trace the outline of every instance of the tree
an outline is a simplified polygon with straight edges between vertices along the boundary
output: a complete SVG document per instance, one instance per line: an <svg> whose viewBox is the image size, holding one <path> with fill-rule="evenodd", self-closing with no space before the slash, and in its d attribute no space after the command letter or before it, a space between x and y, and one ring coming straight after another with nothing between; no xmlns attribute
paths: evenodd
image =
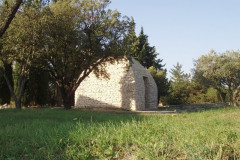
<svg viewBox="0 0 240 160"><path fill-rule="evenodd" d="M154 46L152 48L148 42L148 36L144 34L143 28L142 26L141 31L137 39L138 39L137 46L137 51L133 53L136 55L131 55L135 58L145 67L148 68L152 66L156 68L157 69L161 70L164 65L161 64L162 60L163 59L157 59L157 55L156 50Z"/></svg>
<svg viewBox="0 0 240 160"><path fill-rule="evenodd" d="M158 100L159 102L160 98L166 96L168 93L169 85L170 85L166 76L166 72L168 71L164 70L158 70L152 66L152 68L151 66L148 70L154 79L158 88Z"/></svg>
<svg viewBox="0 0 240 160"><path fill-rule="evenodd" d="M217 90L211 87L209 89L208 87L206 94L205 93L206 97L206 101L211 103L215 103L219 102L219 99Z"/></svg>
<svg viewBox="0 0 240 160"><path fill-rule="evenodd" d="M31 105L44 105L49 103L50 101L49 94L50 90L49 85L49 81L50 81L48 72L42 70L37 68L31 67L29 70L29 72L27 80L24 88L24 92L22 98L22 104L26 106ZM16 91L18 87L18 75L15 75L14 79L15 83L14 87ZM14 72L14 73L18 73L18 67L15 67Z"/></svg>
<svg viewBox="0 0 240 160"><path fill-rule="evenodd" d="M184 104L188 102L188 98L190 94L190 89L189 91L190 83L190 75L185 73L182 70L182 65L178 63L176 64L178 65L174 65L174 68L170 70L171 76L170 83L169 96L166 101L170 104Z"/></svg>
<svg viewBox="0 0 240 160"><path fill-rule="evenodd" d="M0 12L0 50L2 49L2 37L8 28L20 6L22 2L22 0L18 0L10 7L7 0L5 0L2 5L1 3ZM8 84L13 85L12 70L11 62L10 64L9 64L2 62L0 62L0 71L1 81L0 79L1 87L1 97L2 103L10 103L11 95L8 89L8 85L6 84L5 80L7 77ZM0 51L0 55L0 57L2 53Z"/></svg>
<svg viewBox="0 0 240 160"><path fill-rule="evenodd" d="M185 81L189 79L189 75L184 73L184 71L182 71L182 66L178 61L176 67L175 65L173 66L174 68L170 70L171 76L170 75L171 81L176 82L181 82Z"/></svg>
<svg viewBox="0 0 240 160"><path fill-rule="evenodd" d="M162 60L163 59L157 59L158 53L156 53L156 50L154 46L152 48L148 42L148 36L144 34L143 28L141 28L141 31L138 37L136 36L135 27L136 25L133 18L131 18L131 20L129 23L129 29L127 34L124 39L124 42L125 46L124 46L126 54L131 56L133 57L141 63L145 68L149 68L152 66L159 70L162 70L162 67L165 66L161 64Z"/></svg>
<svg viewBox="0 0 240 160"><path fill-rule="evenodd" d="M199 69L196 67L197 63L197 61L195 61L195 68L193 70L193 80L198 83L206 87L207 88L212 88L216 90L217 90L217 94L218 94L220 99L222 103L225 103L227 95L226 87L221 85L221 81L218 80L220 79L213 79L215 78L209 79L207 79L207 78L203 76L203 72ZM214 71L213 73L215 73Z"/></svg>
<svg viewBox="0 0 240 160"><path fill-rule="evenodd" d="M196 62L195 65L195 73L198 77L202 77L203 80L207 80L210 85L214 88L221 92L222 87L223 88L227 88L226 89L230 97L230 101L232 105L236 106L237 104L237 100L239 96L240 84L240 52L238 51L228 51L221 53L217 54L214 50L210 50L209 54L201 56Z"/></svg>
<svg viewBox="0 0 240 160"><path fill-rule="evenodd" d="M17 12L19 8L23 1L24 0L16 0L15 4L9 9L8 9L5 19L1 22L0 31L0 38L1 38L8 28L12 21L15 16L15 15Z"/></svg>
<svg viewBox="0 0 240 160"><path fill-rule="evenodd" d="M156 59L158 54L156 53L155 48L156 47L150 47L148 41L148 36L144 34L143 29L144 28L141 28L141 32L138 38L136 35L135 30L135 23L133 18L131 18L131 20L129 24L129 30L127 36L125 36L124 41L127 56L128 55L130 55L136 59L145 67L146 67L153 77L158 87L158 101L160 100L160 96L164 96L168 93L167 92L169 86L168 81L166 77L166 71L161 68L165 65L161 65L162 59Z"/></svg>
<svg viewBox="0 0 240 160"><path fill-rule="evenodd" d="M136 25L134 21L133 17L131 17L131 21L129 23L129 29L127 34L124 38L124 49L126 50L125 53L127 55L131 55L131 56L136 58L138 54L137 54L139 42L135 32L135 27Z"/></svg>
<svg viewBox="0 0 240 160"><path fill-rule="evenodd" d="M103 75L107 76L105 69L105 62L113 62L124 56L122 46L123 48L123 38L126 32L128 20L121 19L121 14L117 11L112 11L106 8L110 2L107 0L98 0L93 1L83 0L74 1L69 0L65 1L60 1L53 3L48 7L44 7L43 10L44 17L41 21L44 34L43 48L41 54L41 63L43 68L49 71L51 75L55 80L57 85L61 91L64 107L69 110L74 104L74 93L83 80L93 71L96 75Z"/></svg>
<svg viewBox="0 0 240 160"><path fill-rule="evenodd" d="M25 74L23 75L25 76L18 76L19 80L17 80L17 86L19 86L19 90L14 93L13 81L12 72L12 67L13 63L18 63L21 58L19 57L21 56L25 58L27 58L23 56L23 50L19 55L15 53L18 52L21 47L17 46L20 48L14 48L16 43L12 43L12 47L10 44L13 39L17 37L22 36L14 31L14 29L19 30L18 26L19 27L23 27L20 29L24 29L25 26L23 25L16 26L17 23L15 23L15 28L14 26L10 26L11 30L3 39L4 43L1 42L1 49L0 56L1 60L0 67L0 72L6 81L7 82L3 82L2 90L3 89L9 88L11 94L6 94L10 92L8 91L4 92L4 94L5 98L7 95L12 95L15 102L15 104L17 108L21 108L21 98L23 93L24 85L26 81L27 74L26 73L28 72L29 64L25 64L25 67L22 67L19 71ZM1 15L0 20L1 24L0 31L1 39L2 35L8 30L10 24L13 20L18 9L23 1L21 0L16 0L16 2L15 3L9 0L4 0L4 1L1 6ZM26 8L33 7L39 7L41 3L41 5L45 4L45 1L39 0L34 1L31 0L25 1L24 6L22 10L26 10ZM4 102L10 103L10 97L12 96L8 96L7 98ZM25 27L34 27L30 25L29 25ZM24 17L20 20L24 21ZM26 16L23 13L23 17ZM21 17L20 13L18 16ZM33 32L32 32L33 35L35 33ZM8 46L4 45L8 44ZM15 52L14 54L12 53ZM30 34L31 35L31 31Z"/></svg>
<svg viewBox="0 0 240 160"><path fill-rule="evenodd" d="M25 7L22 11L17 14L17 18L13 20L12 24L6 33L3 38L0 59L2 63L0 66L3 66L6 64L13 64L14 66L19 68L17 73L13 73L18 76L17 84L18 88L16 92L14 92L14 88L5 73L5 68L0 67L0 70L4 77L8 85L11 94L15 102L16 108L21 108L21 99L23 95L24 89L25 84L28 78L30 68L31 68L36 60L37 60L38 54L37 50L41 44L39 40L43 38L39 36L41 32L39 22L41 14L39 9L31 7ZM16 33L16 29L18 32Z"/></svg>
<svg viewBox="0 0 240 160"><path fill-rule="evenodd" d="M1 90L0 95L0 104L10 104L11 98L11 94L8 88L8 85L7 85L5 80L2 74L0 72L0 92ZM9 80L12 86L13 84L12 69L12 65L10 64L5 64L4 69L5 67L5 73Z"/></svg>

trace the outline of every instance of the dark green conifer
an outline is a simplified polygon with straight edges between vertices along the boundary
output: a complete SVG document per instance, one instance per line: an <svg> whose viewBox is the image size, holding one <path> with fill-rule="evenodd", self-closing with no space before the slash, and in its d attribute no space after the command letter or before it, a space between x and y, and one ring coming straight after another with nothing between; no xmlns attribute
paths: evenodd
<svg viewBox="0 0 240 160"><path fill-rule="evenodd" d="M11 94L9 90L6 82L3 76L0 73L0 104L10 104L11 98ZM4 67L5 65L5 70L6 74L9 78L9 80L13 86L12 68L12 65L10 64L5 64Z"/></svg>

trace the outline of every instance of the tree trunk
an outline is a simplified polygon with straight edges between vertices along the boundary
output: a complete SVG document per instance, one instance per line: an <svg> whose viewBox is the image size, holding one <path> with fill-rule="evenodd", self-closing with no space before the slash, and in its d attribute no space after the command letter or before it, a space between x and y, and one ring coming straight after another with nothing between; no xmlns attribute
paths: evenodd
<svg viewBox="0 0 240 160"><path fill-rule="evenodd" d="M11 94L7 83L2 73L2 71L0 71L0 78L1 76L0 81L1 81L0 83L2 83L2 85L0 85L0 99L2 99L2 104L10 104L12 95ZM9 81L11 85L12 86L13 86L13 82L12 69L12 64L4 64L5 71L4 69L4 71L9 80Z"/></svg>
<svg viewBox="0 0 240 160"><path fill-rule="evenodd" d="M0 68L0 72L1 72L3 76L6 81L8 87L12 97L13 97L13 98L15 102L16 105L17 100L17 96L15 95L13 87L7 75L6 74L6 73L3 68Z"/></svg>
<svg viewBox="0 0 240 160"><path fill-rule="evenodd" d="M238 101L240 89L240 84L235 90L233 94L233 106L237 106L238 105Z"/></svg>
<svg viewBox="0 0 240 160"><path fill-rule="evenodd" d="M67 109L67 110L72 108L73 105L74 107L74 93L76 92L71 89L65 89L65 88L61 86L60 89L61 89L61 93L63 101L64 108Z"/></svg>
<svg viewBox="0 0 240 160"><path fill-rule="evenodd" d="M239 95L236 100L236 106L237 106L240 98Z"/></svg>
<svg viewBox="0 0 240 160"><path fill-rule="evenodd" d="M232 94L229 94L230 98L229 96L230 100L230 105L233 106L234 106L234 102Z"/></svg>
<svg viewBox="0 0 240 160"><path fill-rule="evenodd" d="M21 103L21 99L17 98L15 101L15 105L16 109L21 109L22 107Z"/></svg>
<svg viewBox="0 0 240 160"><path fill-rule="evenodd" d="M220 90L222 89L216 88L217 92L218 91L220 98L223 104L224 103L225 103L226 94L225 93Z"/></svg>
<svg viewBox="0 0 240 160"><path fill-rule="evenodd" d="M15 94L13 87L10 81L3 68L0 68L0 72L1 72L4 78L5 79L9 89L12 97L13 97L15 103L15 107L18 109L21 109L21 99L23 94L24 88L25 82L26 84L26 79L25 77L21 77L18 82L19 83L18 86L19 87L18 90L18 95Z"/></svg>
<svg viewBox="0 0 240 160"><path fill-rule="evenodd" d="M24 76L20 76L18 82L18 91L17 95L18 93L17 98L17 102L15 102L16 108L21 109L22 105L21 107L21 101L24 91L24 87L26 82L26 78Z"/></svg>
<svg viewBox="0 0 240 160"><path fill-rule="evenodd" d="M74 107L74 97L75 96L72 95L64 97L63 102L65 110L66 109L71 109L72 107L73 105Z"/></svg>
<svg viewBox="0 0 240 160"><path fill-rule="evenodd" d="M233 92L231 88L232 88L232 85L230 83L228 86L228 92L230 100L230 105L233 106L234 104Z"/></svg>
<svg viewBox="0 0 240 160"><path fill-rule="evenodd" d="M63 104L62 101L62 97L60 88L57 86L56 89L57 91L56 96L56 100L57 106L61 106Z"/></svg>

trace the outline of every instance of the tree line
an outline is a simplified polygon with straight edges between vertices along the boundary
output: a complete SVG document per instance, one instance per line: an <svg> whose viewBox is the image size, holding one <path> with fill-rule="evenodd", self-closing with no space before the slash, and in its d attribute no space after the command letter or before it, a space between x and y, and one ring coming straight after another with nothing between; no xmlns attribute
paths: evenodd
<svg viewBox="0 0 240 160"><path fill-rule="evenodd" d="M121 16L118 11L113 11L107 8L110 2L106 0L96 1L89 1L85 0L79 1L72 1L70 0L47 3L35 0L36 1L25 1L15 16L11 24L5 33L1 38L1 66L0 70L7 83L11 96L15 102L16 108L21 108L21 102L25 86L29 78L31 71L39 69L47 72L61 93L64 107L69 110L74 103L74 92L82 81L86 77L92 72L96 74L100 74L104 72L104 63L108 62L112 62L124 56L123 43L124 35L127 34L128 24L128 19ZM15 72L13 73L16 78L14 87L10 77L7 74L6 65L11 65ZM4 1L1 10L2 16L11 5L10 1Z"/></svg>
<svg viewBox="0 0 240 160"><path fill-rule="evenodd" d="M171 76L169 83L170 87L166 96L162 97L162 102L166 104L183 104L204 103L229 102L233 106L237 106L240 98L239 94L240 88L240 51L226 50L225 52L219 53L213 50L210 50L209 53L201 56L196 60L194 62L194 67L192 70L192 76L183 72L182 69L182 65L178 63L170 70Z"/></svg>
<svg viewBox="0 0 240 160"><path fill-rule="evenodd" d="M21 108L23 103L24 105L39 104L41 105L46 104L59 105L62 103L66 109L70 109L74 104L74 95L75 91L82 81L92 72L97 75L106 75L105 67L105 63L117 61L122 58L129 55L134 57L147 68L154 66L157 70L162 70L163 65L161 64L162 60L157 58L155 47L151 47L148 42L148 36L144 34L143 27L138 37L135 33L135 24L134 20L122 15L116 10L111 10L107 8L111 1L105 0L96 1L80 0L76 0L54 1L50 2L37 0L29 1L24 1L22 5L0 40L0 73L1 103L10 103L11 99L15 102L16 108ZM6 0L2 2L1 11L1 24L3 24L7 13L11 12L11 8L15 5L10 0Z"/></svg>
<svg viewBox="0 0 240 160"><path fill-rule="evenodd" d="M0 12L1 33L0 44L0 104L8 103L12 100L14 101L16 108L21 108L22 104L26 106L31 105L64 105L65 109L70 109L74 104L74 94L76 89L87 76L92 72L98 76L100 75L107 76L105 68L105 63L117 61L122 58L130 55L139 61L151 74L155 80L158 87L158 100L164 104L184 104L226 101L230 101L232 105L237 105L239 94L239 69L239 51L227 51L223 53L217 53L211 49L209 54L202 56L194 62L195 64L192 75L182 72L182 65L178 63L170 70L171 76L169 81L167 77L167 70L164 68L163 59L159 59L155 47L150 45L148 41L148 36L144 33L143 26L138 36L135 31L136 25L133 18L129 18L120 14L117 10L108 10L109 0L90 1L86 0L59 0L54 1L34 0L18 1L4 0L1 5ZM21 9L17 11L20 6Z"/></svg>

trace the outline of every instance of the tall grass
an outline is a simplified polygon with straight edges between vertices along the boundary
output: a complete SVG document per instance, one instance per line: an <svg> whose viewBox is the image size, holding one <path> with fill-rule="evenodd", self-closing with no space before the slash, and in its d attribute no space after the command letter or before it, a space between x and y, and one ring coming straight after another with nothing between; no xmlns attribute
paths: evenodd
<svg viewBox="0 0 240 160"><path fill-rule="evenodd" d="M222 108L222 109L206 111L197 113L173 115L150 115L130 114L108 113L100 113L75 110L68 111L61 109L26 109L21 111L17 110L0 110L0 159L240 159L240 109L236 108Z"/></svg>

